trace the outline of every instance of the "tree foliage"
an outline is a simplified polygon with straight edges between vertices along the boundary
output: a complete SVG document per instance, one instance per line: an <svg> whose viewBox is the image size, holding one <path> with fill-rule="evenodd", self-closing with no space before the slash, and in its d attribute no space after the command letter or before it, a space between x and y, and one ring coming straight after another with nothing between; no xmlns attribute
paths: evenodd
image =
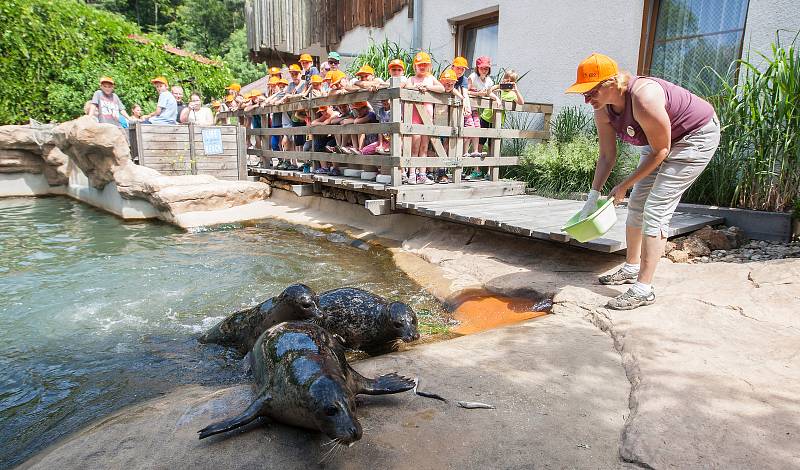
<svg viewBox="0 0 800 470"><path fill-rule="evenodd" d="M42 121L63 121L80 115L84 104L98 87L99 76L108 75L116 80L117 93L128 109L135 103L141 103L147 112L154 108L157 97L149 79L162 74L174 83L179 80L193 78L195 87L206 96L219 95L232 76L229 68L202 64L190 58L175 55L162 50L166 38L156 35L148 36L153 44L143 44L127 38L128 34L141 34L139 28L115 14L99 10L77 0L3 0L0 4L0 20L5 26L0 38L0 90L0 123L20 123L32 118Z"/></svg>

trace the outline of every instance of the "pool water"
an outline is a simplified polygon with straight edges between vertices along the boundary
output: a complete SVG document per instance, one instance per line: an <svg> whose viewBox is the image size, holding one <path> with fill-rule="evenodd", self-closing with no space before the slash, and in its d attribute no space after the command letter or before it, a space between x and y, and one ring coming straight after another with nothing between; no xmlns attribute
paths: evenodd
<svg viewBox="0 0 800 470"><path fill-rule="evenodd" d="M0 469L14 466L61 437L121 407L156 396L182 384L225 384L246 381L238 359L221 347L198 344L196 337L229 313L267 299L291 283L303 282L319 292L342 286L358 286L389 298L407 301L420 315L422 334L439 328L441 308L437 301L392 264L391 256L382 250L353 248L343 236L272 223L185 233L165 224L146 222L129 223L68 198L0 198L0 422Z"/></svg>

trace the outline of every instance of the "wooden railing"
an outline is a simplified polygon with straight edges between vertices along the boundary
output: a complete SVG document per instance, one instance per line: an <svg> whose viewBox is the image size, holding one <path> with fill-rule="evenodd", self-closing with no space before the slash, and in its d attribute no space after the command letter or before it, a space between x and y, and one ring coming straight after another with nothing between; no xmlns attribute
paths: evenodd
<svg viewBox="0 0 800 470"><path fill-rule="evenodd" d="M401 185L401 168L453 168L454 184L461 183L463 168L488 167L489 180L499 180L499 167L518 164L519 156L501 156L501 139L548 139L553 106L549 104L504 102L498 105L488 98L471 98L472 109L493 109L493 128L464 127L462 101L450 93L424 93L398 87L399 82L394 79L392 86L374 92L360 91L309 99L303 99L279 105L265 106L248 111L222 112L217 115L218 122L234 117L261 116L262 129L247 129L248 143L251 136L263 136L261 148L249 149L248 154L261 156L261 167L271 167L273 158L312 161L315 167L321 162L381 167L381 173L392 177L391 186ZM381 123L270 128L268 117L271 113L305 110L311 115L311 108L349 104L361 101L374 101L389 100L391 104L391 122ZM357 155L307 151L272 151L269 136L363 134L382 134L391 134L389 155ZM502 110L543 114L543 128L539 130L503 129L501 119ZM430 142L436 157L413 157L411 150L411 138L414 134L431 136ZM488 138L488 149L486 157L464 157L465 141L469 138ZM420 116L423 124L412 124L412 112L415 107ZM429 103L434 106L433 116L424 107ZM446 138L445 144L439 138Z"/></svg>

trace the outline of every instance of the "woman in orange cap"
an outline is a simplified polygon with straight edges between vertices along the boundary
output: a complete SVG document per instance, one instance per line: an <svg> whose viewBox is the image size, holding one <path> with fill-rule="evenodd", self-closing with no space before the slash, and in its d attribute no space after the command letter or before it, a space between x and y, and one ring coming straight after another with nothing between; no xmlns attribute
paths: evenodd
<svg viewBox="0 0 800 470"><path fill-rule="evenodd" d="M695 181L715 153L720 137L719 121L711 104L683 88L659 78L633 76L626 72L620 72L615 61L602 54L594 53L578 65L576 82L565 92L582 94L586 103L592 105L599 139L600 153L589 197L581 213L584 218L596 210L599 196L615 164L617 156L617 138L642 148L640 163L636 170L610 191L616 205L624 199L629 189L633 188L629 201L626 228L627 251L625 264L616 273L599 277L600 284L634 284L629 290L609 301L607 308L627 310L654 303L655 299L652 282L658 261L662 256L671 218L683 192Z"/></svg>
<svg viewBox="0 0 800 470"><path fill-rule="evenodd" d="M409 78L408 82L405 84L405 88L416 90L422 93L429 91L438 92L444 92L444 88L430 72L432 64L431 58L429 54L425 52L418 52L414 58L414 65L415 75ZM427 157L429 141L429 136L412 135L412 157ZM408 184L434 184L433 179L428 176L425 167L419 168L411 168L408 177ZM423 120L415 106L412 115L412 124L423 124ZM423 107L425 112L431 121L433 118L433 103L426 103Z"/></svg>

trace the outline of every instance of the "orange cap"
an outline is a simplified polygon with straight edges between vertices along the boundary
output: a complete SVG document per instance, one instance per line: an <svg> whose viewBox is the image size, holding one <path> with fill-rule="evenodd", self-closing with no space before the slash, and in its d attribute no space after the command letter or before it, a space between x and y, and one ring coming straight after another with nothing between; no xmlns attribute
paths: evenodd
<svg viewBox="0 0 800 470"><path fill-rule="evenodd" d="M279 85L280 84L288 85L289 84L288 80L284 78L280 78L278 81Z"/></svg>
<svg viewBox="0 0 800 470"><path fill-rule="evenodd" d="M394 59L390 61L388 65L388 69L396 68L400 68L404 70L405 70L405 63L400 59Z"/></svg>
<svg viewBox="0 0 800 470"><path fill-rule="evenodd" d="M335 84L339 83L342 79L346 77L345 73L339 70L333 70L330 72L331 76L331 84Z"/></svg>
<svg viewBox="0 0 800 470"><path fill-rule="evenodd" d="M271 76L268 82L268 85L276 85L279 81L280 80L278 76Z"/></svg>
<svg viewBox="0 0 800 470"><path fill-rule="evenodd" d="M565 93L584 93L590 90L602 82L618 74L618 66L616 62L608 56L597 53L593 53L578 65L576 82L565 91Z"/></svg>
<svg viewBox="0 0 800 470"><path fill-rule="evenodd" d="M328 107L329 106L320 106L316 109L319 111L327 111Z"/></svg>
<svg viewBox="0 0 800 470"><path fill-rule="evenodd" d="M99 81L99 82L102 86L103 83L109 83L113 85L115 85L115 84L114 80L110 77L106 76L102 76Z"/></svg>
<svg viewBox="0 0 800 470"><path fill-rule="evenodd" d="M262 95L262 91L258 89L253 89L251 92L251 97L261 96Z"/></svg>
<svg viewBox="0 0 800 470"><path fill-rule="evenodd" d="M368 106L368 103L365 101L360 101L352 104L351 106L355 108L360 108Z"/></svg>
<svg viewBox="0 0 800 470"><path fill-rule="evenodd" d="M211 102L211 106L214 107L219 107L221 106L221 102L218 100L214 100Z"/></svg>
<svg viewBox="0 0 800 470"><path fill-rule="evenodd" d="M310 80L312 84L320 84L323 82L323 78L319 75L315 74L314 76L313 74Z"/></svg>
<svg viewBox="0 0 800 470"><path fill-rule="evenodd" d="M430 64L432 63L430 55L426 52L422 51L416 54L413 61L414 65L426 64Z"/></svg>
<svg viewBox="0 0 800 470"><path fill-rule="evenodd" d="M333 71L328 71L325 75L323 79L323 81L332 81L333 77Z"/></svg>
<svg viewBox="0 0 800 470"><path fill-rule="evenodd" d="M447 69L441 73L439 80L442 81L450 81L454 82L458 80L458 78L455 72L451 69Z"/></svg>
<svg viewBox="0 0 800 470"><path fill-rule="evenodd" d="M311 55L306 53L307 54L302 54L299 59L299 62L313 62Z"/></svg>
<svg viewBox="0 0 800 470"><path fill-rule="evenodd" d="M289 71L292 72L300 72L302 71L301 67L297 64L291 64L289 67Z"/></svg>
<svg viewBox="0 0 800 470"><path fill-rule="evenodd" d="M234 101L234 97L232 95L228 95L227 97L226 95L225 101L229 103Z"/></svg>
<svg viewBox="0 0 800 470"><path fill-rule="evenodd" d="M459 67L468 67L468 63L466 59L464 57L458 56L460 57L456 57L453 61L452 66Z"/></svg>
<svg viewBox="0 0 800 470"><path fill-rule="evenodd" d="M375 71L369 64L365 64L356 72L355 76L369 75L374 75Z"/></svg>
<svg viewBox="0 0 800 470"><path fill-rule="evenodd" d="M151 83L155 84L156 83L161 83L167 85L168 85L168 82L166 78L162 76L159 76L152 79L151 78Z"/></svg>
<svg viewBox="0 0 800 470"><path fill-rule="evenodd" d="M241 90L241 85L237 83L232 83L225 89L232 90L238 92Z"/></svg>
<svg viewBox="0 0 800 470"><path fill-rule="evenodd" d="M272 76L276 76L281 74L281 69L277 67L271 67L269 70L269 74Z"/></svg>

